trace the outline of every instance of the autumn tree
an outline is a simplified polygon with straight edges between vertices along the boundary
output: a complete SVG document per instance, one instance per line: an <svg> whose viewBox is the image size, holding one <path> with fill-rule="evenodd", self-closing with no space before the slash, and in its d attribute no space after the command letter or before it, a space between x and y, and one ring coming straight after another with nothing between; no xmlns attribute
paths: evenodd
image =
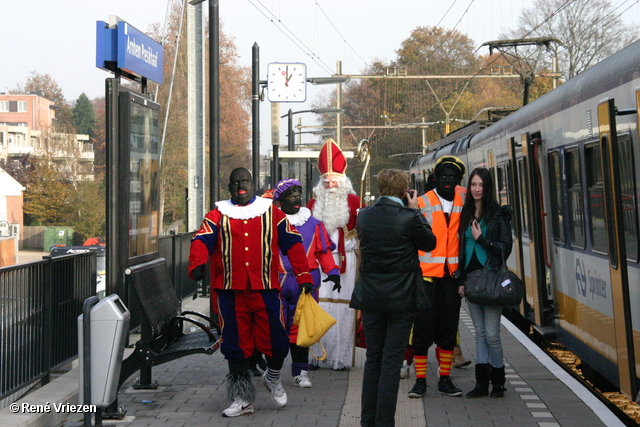
<svg viewBox="0 0 640 427"><path fill-rule="evenodd" d="M187 143L188 135L187 122L187 58L186 33L178 37L178 32L180 21L181 2L173 1L165 40L171 41L164 44L165 70L165 82L162 86L150 85L151 92L157 90L157 100L162 105L161 118L164 135L162 165L162 197L164 210L163 219L167 225L185 217L186 213L185 189L188 184L188 162ZM221 30L220 35L220 100L221 104L220 129L220 173L219 179L221 196L225 197L227 189L227 178L234 167L251 165L249 148L250 144L250 69L238 65L239 57L235 46L229 37ZM149 34L157 40L162 39L159 27L155 27ZM179 49L175 65L173 60L176 48ZM171 91L171 78L174 74L173 87ZM186 24L182 31L186 32Z"/></svg>
<svg viewBox="0 0 640 427"><path fill-rule="evenodd" d="M387 128L365 129L355 129L343 135L343 147L353 149L362 138L368 138L371 148L371 159L370 174L374 175L383 168L407 169L410 161L422 152L423 138L429 142L438 139L446 132L447 126L462 125L456 119L468 119L474 115L479 105L472 93L476 84L472 79L418 78L418 76L457 75L472 75L480 69L481 62L474 54L474 43L469 37L457 31L438 27L416 27L396 51L397 57L390 62L374 61L362 74L374 76L385 76L389 78L376 78L353 81L344 86L343 93L344 126L374 126ZM363 165L351 160L347 173L357 186L360 182Z"/></svg>
<svg viewBox="0 0 640 427"><path fill-rule="evenodd" d="M518 28L503 35L503 38L517 39L526 36L526 38L543 37L558 39L562 44L550 44L551 53L545 63L541 64L541 68L551 69L550 58L557 55L561 71L565 80L571 78L626 46L638 38L638 30L635 26L625 25L620 17L621 11L613 7L609 0L577 0L570 2L563 0L534 0L533 5L522 10L518 22Z"/></svg>
<svg viewBox="0 0 640 427"><path fill-rule="evenodd" d="M15 157L7 157L0 159L0 167L10 175L14 179L24 186L26 186L28 182L30 172L34 169L34 164L30 154L23 154Z"/></svg>
<svg viewBox="0 0 640 427"><path fill-rule="evenodd" d="M69 216L65 219L65 223L69 224L73 224L75 232L84 240L90 237L101 236L106 236L106 226L105 189L103 181L83 181L77 186L77 190L71 193L69 197L69 204L74 207L67 212Z"/></svg>
<svg viewBox="0 0 640 427"><path fill-rule="evenodd" d="M24 87L24 92L40 92L44 98L54 102L59 108L56 114L58 122L56 129L60 132L75 133L75 128L73 122L73 109L67 102L60 87L53 77L49 74L41 74L31 70Z"/></svg>
<svg viewBox="0 0 640 427"><path fill-rule="evenodd" d="M34 168L28 176L24 200L25 225L42 225L46 226L61 225L69 225L64 219L69 217L70 212L72 208L70 202L71 187L66 181L62 180L58 171L52 163L43 158L33 158Z"/></svg>

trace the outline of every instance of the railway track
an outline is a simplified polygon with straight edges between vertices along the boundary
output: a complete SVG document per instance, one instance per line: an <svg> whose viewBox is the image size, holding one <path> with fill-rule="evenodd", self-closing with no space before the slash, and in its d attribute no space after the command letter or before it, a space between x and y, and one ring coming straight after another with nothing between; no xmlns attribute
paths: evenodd
<svg viewBox="0 0 640 427"><path fill-rule="evenodd" d="M558 342L552 341L546 344L542 349L557 363L577 380L579 381L597 397L627 426L640 426L640 405L623 394L619 392L610 392L600 390L595 384L584 377L581 368L581 360L574 354Z"/></svg>

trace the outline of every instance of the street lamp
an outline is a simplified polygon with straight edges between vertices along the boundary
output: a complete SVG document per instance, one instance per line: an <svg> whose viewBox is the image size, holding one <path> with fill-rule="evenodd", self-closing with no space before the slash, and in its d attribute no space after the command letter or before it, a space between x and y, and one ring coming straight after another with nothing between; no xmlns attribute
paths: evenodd
<svg viewBox="0 0 640 427"><path fill-rule="evenodd" d="M220 73L219 65L220 61L219 42L219 0L209 0L209 105L210 109L209 116L209 141L210 191L210 207L213 209L215 202L219 200L219 186L220 162L219 156L220 142L220 93L219 89ZM204 0L189 0L189 4L194 5L201 4Z"/></svg>

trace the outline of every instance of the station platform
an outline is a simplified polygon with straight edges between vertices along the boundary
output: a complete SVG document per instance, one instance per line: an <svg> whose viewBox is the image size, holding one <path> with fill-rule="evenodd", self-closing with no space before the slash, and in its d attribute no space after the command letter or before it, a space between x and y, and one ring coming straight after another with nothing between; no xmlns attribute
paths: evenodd
<svg viewBox="0 0 640 427"><path fill-rule="evenodd" d="M230 404L226 396L225 376L229 370L220 351L212 355L193 355L153 368L153 379L159 382L158 390L135 390L131 387L137 373L125 383L118 394L119 404L127 410L124 420L103 420L103 426L143 427L150 426L196 427L201 426L328 426L350 427L360 426L360 398L365 350L358 349L356 366L347 371L335 371L323 368L309 373L314 387L303 389L294 387L290 371L290 360L286 361L283 370L283 384L288 394L288 405L278 409L272 402L269 394L256 377L257 397L254 403L255 413L235 418L223 418L220 413ZM401 379L397 406L396 427L429 426L487 426L510 425L521 427L583 426L624 426L608 408L553 361L503 316L501 333L506 363L507 391L504 398L496 399L486 398L471 399L441 395L437 392L437 364L429 363L427 376L428 392L423 399L408 398L407 394L414 382L414 373L407 379ZM465 358L474 361L475 346L472 323L463 300L460 323L461 345ZM466 393L474 387L474 363L464 368L452 369L451 375L456 385ZM83 414L65 414L64 420L56 422L56 427L78 427L83 425ZM205 312L209 300L201 298L186 308ZM40 422L19 425L47 425ZM435 353L428 356L435 361Z"/></svg>

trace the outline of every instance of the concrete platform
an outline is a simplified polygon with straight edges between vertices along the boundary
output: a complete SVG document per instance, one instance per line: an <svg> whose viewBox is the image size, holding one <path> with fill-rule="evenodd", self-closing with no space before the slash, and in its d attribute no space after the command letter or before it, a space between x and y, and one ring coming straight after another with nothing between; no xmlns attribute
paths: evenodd
<svg viewBox="0 0 640 427"><path fill-rule="evenodd" d="M104 426L156 426L195 427L208 425L223 426L331 426L348 427L360 425L360 397L362 381L362 353L356 366L348 371L317 370L309 373L314 387L307 389L294 388L289 369L290 359L283 370L283 384L290 400L285 408L275 408L267 392L255 377L258 390L254 414L235 418L222 418L221 413L229 404L226 395L225 377L228 370L222 355L218 352L213 355L194 355L161 365L153 370L153 377L160 385L158 390L140 391L131 389L136 374L124 384L118 395L119 403L128 410L123 421L103 420ZM505 350L507 393L502 399L450 397L437 393L437 365L429 363L427 376L428 392L423 399L411 399L406 395L413 384L413 378L401 380L395 426L403 427L424 426L471 426L476 427L506 425L521 427L592 426L619 426L623 425L605 406L559 367L503 317L502 338ZM25 426L76 427L83 425L83 415L75 413L37 414L11 413L9 407L0 412L0 425L8 427ZM56 402L77 403L77 370L73 370L66 375L19 401L34 405ZM460 325L463 354L473 361L475 350L472 323L463 303ZM452 370L452 377L457 386L467 392L475 385L473 364L465 368ZM208 313L209 299L199 298L183 308ZM435 354L430 354L429 361L435 360Z"/></svg>

